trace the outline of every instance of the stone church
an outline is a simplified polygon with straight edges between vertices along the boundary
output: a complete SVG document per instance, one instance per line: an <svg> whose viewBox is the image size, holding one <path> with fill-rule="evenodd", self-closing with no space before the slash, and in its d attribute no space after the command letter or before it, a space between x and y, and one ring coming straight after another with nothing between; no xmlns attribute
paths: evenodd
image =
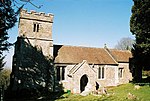
<svg viewBox="0 0 150 101"><path fill-rule="evenodd" d="M12 87L14 90L17 89L37 87L36 85L40 85L44 87L46 86L46 80L51 84L50 89L59 90L57 84L61 85L63 89L69 90L73 93L80 93L86 90L94 91L100 88L100 87L115 86L122 84L128 83L132 79L132 75L129 68L129 60L132 56L131 52L127 50L123 51L124 50L109 49L105 46L104 48L84 47L80 46L55 45L53 43L52 34L53 14L46 14L42 12L39 13L34 11L28 12L25 10L21 10L19 20L19 35L16 43L15 44L15 53L13 57L13 64L11 77ZM36 55L39 53L43 54L46 58L51 59L51 65L45 65L45 61L43 60L42 55ZM32 48L36 47L41 52L31 51L31 46ZM47 73L53 74L49 76ZM35 68L39 66L41 68ZM54 69L48 69L52 67ZM36 76L38 78L35 81ZM49 81L47 77L50 79Z"/></svg>

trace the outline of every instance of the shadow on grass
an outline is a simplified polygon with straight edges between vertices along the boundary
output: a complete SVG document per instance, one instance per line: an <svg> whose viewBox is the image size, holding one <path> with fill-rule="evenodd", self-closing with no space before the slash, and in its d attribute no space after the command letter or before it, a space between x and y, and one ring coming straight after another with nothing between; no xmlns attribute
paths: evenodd
<svg viewBox="0 0 150 101"><path fill-rule="evenodd" d="M149 76L145 78L142 78L141 82L130 81L132 82L129 83L132 83L136 85L143 86L149 86L150 88L150 76Z"/></svg>

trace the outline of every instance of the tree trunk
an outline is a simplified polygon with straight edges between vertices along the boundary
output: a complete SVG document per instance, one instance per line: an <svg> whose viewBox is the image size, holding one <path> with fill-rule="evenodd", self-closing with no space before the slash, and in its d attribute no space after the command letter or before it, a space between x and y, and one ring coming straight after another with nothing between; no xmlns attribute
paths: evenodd
<svg viewBox="0 0 150 101"><path fill-rule="evenodd" d="M142 81L142 70L141 66L136 66L135 71L134 81L137 83L143 82Z"/></svg>

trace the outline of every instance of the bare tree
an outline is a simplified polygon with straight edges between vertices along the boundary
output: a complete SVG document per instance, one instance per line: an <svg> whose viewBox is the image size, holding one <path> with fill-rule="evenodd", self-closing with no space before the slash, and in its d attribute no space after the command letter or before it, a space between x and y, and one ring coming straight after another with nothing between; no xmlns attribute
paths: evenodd
<svg viewBox="0 0 150 101"><path fill-rule="evenodd" d="M21 8L25 5L29 3L33 6L37 8L40 8L44 5L37 5L32 2L35 0L12 0L13 3L15 7L20 8L21 6Z"/></svg>
<svg viewBox="0 0 150 101"><path fill-rule="evenodd" d="M122 38L115 47L115 49L124 50L131 50L133 46L134 42L134 40L133 39L129 37L124 37L126 38Z"/></svg>

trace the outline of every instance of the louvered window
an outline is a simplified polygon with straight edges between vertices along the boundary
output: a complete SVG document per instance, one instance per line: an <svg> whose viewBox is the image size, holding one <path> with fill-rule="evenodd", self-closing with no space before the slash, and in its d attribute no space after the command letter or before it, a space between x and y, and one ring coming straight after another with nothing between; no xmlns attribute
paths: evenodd
<svg viewBox="0 0 150 101"><path fill-rule="evenodd" d="M39 32L39 23L34 23L33 26L33 32Z"/></svg>

